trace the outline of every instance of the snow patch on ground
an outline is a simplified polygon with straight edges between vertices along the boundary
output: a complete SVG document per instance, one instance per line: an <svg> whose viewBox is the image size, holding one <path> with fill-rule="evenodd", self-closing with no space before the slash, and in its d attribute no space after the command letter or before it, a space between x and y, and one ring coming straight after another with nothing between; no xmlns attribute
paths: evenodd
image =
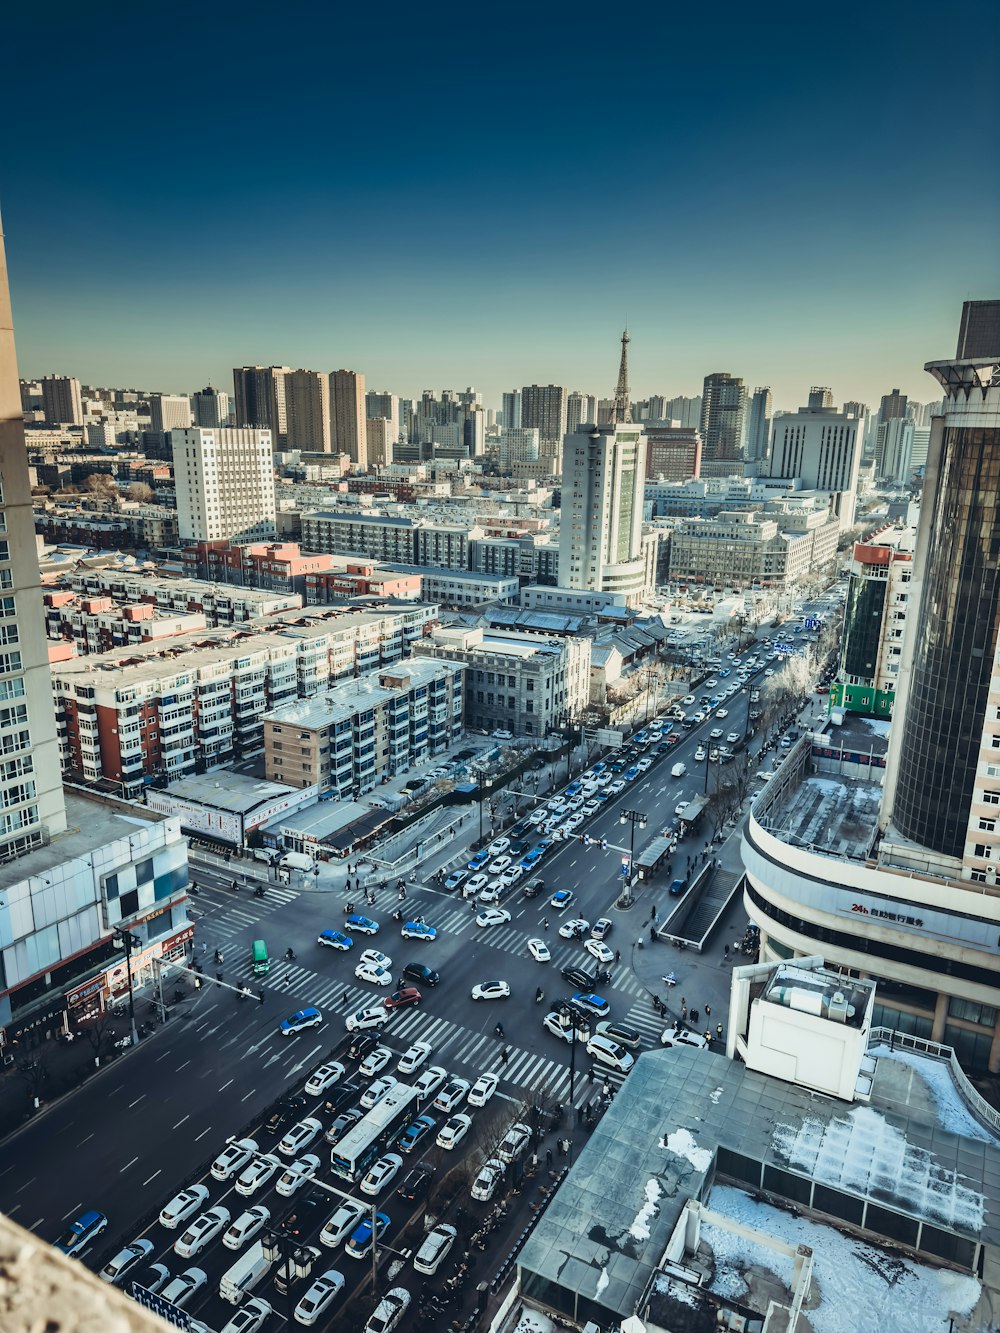
<svg viewBox="0 0 1000 1333"><path fill-rule="evenodd" d="M711 1192L710 1209L792 1246L807 1245L814 1251L812 1292L819 1305L805 1311L815 1333L877 1333L905 1329L907 1333L939 1333L948 1327L949 1315L969 1316L980 1297L981 1283L970 1276L922 1264L848 1237L833 1228L805 1220L755 1200L735 1187L718 1186ZM715 1255L716 1271L710 1289L732 1300L745 1300L748 1289L743 1273L752 1264L776 1274L791 1289L793 1261L761 1244L757 1245L718 1226L703 1222L700 1233Z"/></svg>
<svg viewBox="0 0 1000 1333"><path fill-rule="evenodd" d="M695 1139L688 1129L682 1128L676 1130L662 1141L664 1147L678 1156L686 1159L699 1171L704 1172L708 1170L713 1160L713 1154L710 1150L699 1148Z"/></svg>
<svg viewBox="0 0 1000 1333"><path fill-rule="evenodd" d="M647 1182L644 1190L646 1202L629 1228L629 1234L638 1240L643 1241L650 1239L649 1221L658 1211L657 1205L662 1192L659 1182L654 1178L650 1178Z"/></svg>
<svg viewBox="0 0 1000 1333"><path fill-rule="evenodd" d="M709 1096L709 1099L712 1103L717 1105L724 1089L720 1086L715 1089Z"/></svg>
<svg viewBox="0 0 1000 1333"><path fill-rule="evenodd" d="M939 1123L952 1133L986 1142L999 1143L1000 1138L992 1134L978 1122L968 1109L957 1088L949 1067L943 1063L911 1051L891 1051L885 1044L871 1047L869 1053L881 1059L893 1060L913 1068L927 1086L935 1105Z"/></svg>

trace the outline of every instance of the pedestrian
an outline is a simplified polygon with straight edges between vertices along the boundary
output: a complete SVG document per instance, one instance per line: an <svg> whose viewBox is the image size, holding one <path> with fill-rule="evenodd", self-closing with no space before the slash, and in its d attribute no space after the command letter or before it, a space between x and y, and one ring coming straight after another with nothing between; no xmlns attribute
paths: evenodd
<svg viewBox="0 0 1000 1333"><path fill-rule="evenodd" d="M406 899L406 892L405 883L401 886L400 893L400 899Z"/></svg>
<svg viewBox="0 0 1000 1333"><path fill-rule="evenodd" d="M728 962L730 953L729 946L727 943L724 947L724 961Z"/></svg>
<svg viewBox="0 0 1000 1333"><path fill-rule="evenodd" d="M711 1033L710 1029L706 1029L704 1036L705 1036L706 1043L710 1045L711 1041Z"/></svg>
<svg viewBox="0 0 1000 1333"><path fill-rule="evenodd" d="M500 1062L502 1066L507 1066L509 1059L509 1048L505 1048L502 1053Z"/></svg>
<svg viewBox="0 0 1000 1333"><path fill-rule="evenodd" d="M546 1150L546 1162L547 1168L551 1169L553 1161L553 1154L550 1148Z"/></svg>
<svg viewBox="0 0 1000 1333"><path fill-rule="evenodd" d="M680 998L682 1009L686 1010L686 997L682 994Z"/></svg>
<svg viewBox="0 0 1000 1333"><path fill-rule="evenodd" d="M707 1004L704 1006L704 1010L706 1018L710 1017L711 1013L711 1006Z"/></svg>
<svg viewBox="0 0 1000 1333"><path fill-rule="evenodd" d="M682 1021L686 1022L687 1018L687 1005L682 1005L681 1011L681 1015Z"/></svg>
<svg viewBox="0 0 1000 1333"><path fill-rule="evenodd" d="M578 1127L582 1125L584 1116L584 1110L582 1106L577 1106L576 1111L576 1118Z"/></svg>
<svg viewBox="0 0 1000 1333"><path fill-rule="evenodd" d="M348 991L345 989L342 996L342 1004L346 1005L348 1002Z"/></svg>
<svg viewBox="0 0 1000 1333"><path fill-rule="evenodd" d="M716 1035L717 1039L721 1041L723 1038L723 1026L720 1021L716 1026Z"/></svg>
<svg viewBox="0 0 1000 1333"><path fill-rule="evenodd" d="M547 917L542 917L542 925L543 931L548 931L548 924Z"/></svg>
<svg viewBox="0 0 1000 1333"><path fill-rule="evenodd" d="M651 919L654 923L657 919L657 909L655 903L651 907Z"/></svg>
<svg viewBox="0 0 1000 1333"><path fill-rule="evenodd" d="M615 957L615 964L620 963L621 955L620 949L616 949L614 957Z"/></svg>

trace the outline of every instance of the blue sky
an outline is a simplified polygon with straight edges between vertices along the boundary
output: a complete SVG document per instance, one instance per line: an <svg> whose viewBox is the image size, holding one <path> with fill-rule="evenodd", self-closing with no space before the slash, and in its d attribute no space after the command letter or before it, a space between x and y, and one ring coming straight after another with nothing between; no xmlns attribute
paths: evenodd
<svg viewBox="0 0 1000 1333"><path fill-rule="evenodd" d="M58 0L42 13L23 6L4 22L5 43L22 53L0 80L0 184L21 374L76 373L86 382L190 390L209 380L231 388L231 366L256 362L364 370L370 386L418 396L423 388L476 386L496 405L502 389L538 380L605 395L613 393L620 329L629 320L633 394L698 392L704 374L721 369L773 387L777 404L794 408L815 381L868 402L897 385L923 401L936 396L922 363L953 352L962 300L998 296L997 6L972 0L953 14L938 3L649 5L596 9L511 2L495 9L231 4L76 7Z"/></svg>

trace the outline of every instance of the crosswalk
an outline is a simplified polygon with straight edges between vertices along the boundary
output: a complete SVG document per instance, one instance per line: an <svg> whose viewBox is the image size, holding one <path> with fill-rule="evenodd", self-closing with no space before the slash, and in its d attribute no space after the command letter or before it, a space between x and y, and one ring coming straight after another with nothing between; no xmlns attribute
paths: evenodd
<svg viewBox="0 0 1000 1333"><path fill-rule="evenodd" d="M194 923L204 922L204 927L212 936L213 945L222 944L238 936L243 935L280 908L288 905L300 896L300 891L283 886L270 885L263 898L254 898L252 890L241 890L237 895L223 889L214 893L202 886L197 896L188 900L188 915ZM224 915L217 912L220 905L224 907Z"/></svg>

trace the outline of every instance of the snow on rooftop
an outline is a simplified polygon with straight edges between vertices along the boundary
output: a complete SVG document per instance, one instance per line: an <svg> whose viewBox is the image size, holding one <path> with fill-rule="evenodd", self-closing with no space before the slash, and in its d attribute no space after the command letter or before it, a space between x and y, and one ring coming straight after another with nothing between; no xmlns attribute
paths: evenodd
<svg viewBox="0 0 1000 1333"><path fill-rule="evenodd" d="M756 1200L733 1186L716 1186L711 1193L711 1210L795 1247L809 1245L815 1258L811 1292L819 1303L806 1311L813 1333L883 1333L887 1330L904 1330L908 1333L940 1333L948 1328L950 1315L969 1316L980 1298L981 1284L977 1279L947 1269L934 1267L864 1243L829 1226L812 1222ZM750 1288L744 1274L752 1265L776 1274L791 1291L793 1260L764 1245L760 1245L713 1224L702 1222L700 1238L712 1248L716 1269L708 1287L720 1296L744 1303Z"/></svg>
<svg viewBox="0 0 1000 1333"><path fill-rule="evenodd" d="M657 1204L662 1191L660 1183L654 1177L646 1181L644 1191L646 1202L629 1227L629 1232L635 1239L644 1241L650 1238L649 1220L657 1214Z"/></svg>
<svg viewBox="0 0 1000 1333"><path fill-rule="evenodd" d="M954 1082L949 1066L916 1052L901 1050L890 1050L885 1044L871 1047L869 1053L883 1060L893 1060L912 1068L927 1086L934 1104L939 1123L951 1133L991 1143L1000 1143L1000 1139L988 1131L969 1111Z"/></svg>
<svg viewBox="0 0 1000 1333"><path fill-rule="evenodd" d="M984 1196L961 1184L957 1173L937 1165L931 1153L908 1142L904 1133L872 1107L853 1107L846 1113L825 1122L807 1115L799 1124L776 1124L772 1142L775 1152L784 1156L791 1167L818 1181L840 1187L863 1196L895 1199L914 1216L943 1223L967 1236L977 1236L983 1225L985 1212Z"/></svg>
<svg viewBox="0 0 1000 1333"><path fill-rule="evenodd" d="M713 1152L707 1149L699 1148L694 1137L687 1128L679 1128L660 1141L660 1145L678 1156L687 1159L699 1172L708 1172L713 1159Z"/></svg>

